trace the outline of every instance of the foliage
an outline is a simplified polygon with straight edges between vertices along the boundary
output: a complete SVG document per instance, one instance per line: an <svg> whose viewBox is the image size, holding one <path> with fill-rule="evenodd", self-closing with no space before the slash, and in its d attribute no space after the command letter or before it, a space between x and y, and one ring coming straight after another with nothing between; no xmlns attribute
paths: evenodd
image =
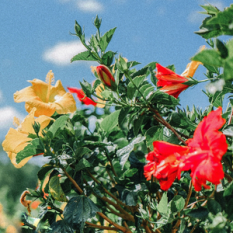
<svg viewBox="0 0 233 233"><path fill-rule="evenodd" d="M26 198L40 201L40 213L36 218L26 214L22 215L23 232L39 232L49 233L64 232L86 232L133 232L161 233L216 232L232 232L233 228L232 142L233 128L232 122L233 108L232 94L233 46L232 38L225 42L216 37L223 35L232 35L233 21L232 22L233 5L221 11L211 5L203 6L206 11L207 17L203 22L197 34L206 39L210 49L203 49L193 56L185 71L181 75L175 74L175 66L164 67L156 62L152 62L139 69L135 68L140 62L127 60L116 52L107 49L116 29L111 29L102 35L100 29L102 20L97 16L94 22L97 32L86 42L84 31L76 20L74 35L78 37L87 50L71 58L71 62L83 61L95 61L101 64L92 70L98 81L93 85L86 81L80 82L82 90L73 89L81 102L95 106L93 110L84 108L71 113L71 108L64 112L56 111L52 116L45 111L44 115L51 116L51 121L39 134L41 126L38 122L33 125L35 133L28 133L29 141L16 154L16 164L28 157L42 154L49 160L38 172L39 185L37 189L28 189ZM208 82L209 87L205 93L210 105L203 111L197 107L183 109L179 107L179 94L193 85L197 85L201 82ZM197 68L201 64L206 67L206 79L200 81L192 78ZM45 90L41 88L40 96L49 96L53 87L48 83ZM222 110L223 101L226 95L230 98L226 110ZM104 107L102 113L95 104L100 99ZM55 102L56 97L61 97L58 92L51 102ZM96 118L95 127L89 121ZM26 200L22 198L20 203L24 204ZM11 150L7 154L11 159ZM61 100L59 108L63 109Z"/></svg>

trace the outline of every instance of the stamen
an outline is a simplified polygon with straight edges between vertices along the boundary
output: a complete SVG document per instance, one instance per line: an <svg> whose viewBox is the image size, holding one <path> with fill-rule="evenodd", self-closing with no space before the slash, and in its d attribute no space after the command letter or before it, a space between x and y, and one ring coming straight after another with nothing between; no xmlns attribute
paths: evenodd
<svg viewBox="0 0 233 233"><path fill-rule="evenodd" d="M46 82L48 85L47 95L46 98L46 102L49 102L49 98L50 94L51 86L54 82L55 81L54 74L53 75L52 70L50 70L47 75L46 78Z"/></svg>

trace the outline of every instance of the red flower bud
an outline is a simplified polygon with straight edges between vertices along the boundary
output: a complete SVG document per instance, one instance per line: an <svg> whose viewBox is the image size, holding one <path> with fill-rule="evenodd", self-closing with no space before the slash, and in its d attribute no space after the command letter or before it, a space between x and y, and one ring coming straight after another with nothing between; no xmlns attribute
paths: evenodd
<svg viewBox="0 0 233 233"><path fill-rule="evenodd" d="M107 86L111 89L114 90L116 89L115 80L111 72L108 68L109 67L103 66L105 65L101 65L96 67L96 72L101 81Z"/></svg>

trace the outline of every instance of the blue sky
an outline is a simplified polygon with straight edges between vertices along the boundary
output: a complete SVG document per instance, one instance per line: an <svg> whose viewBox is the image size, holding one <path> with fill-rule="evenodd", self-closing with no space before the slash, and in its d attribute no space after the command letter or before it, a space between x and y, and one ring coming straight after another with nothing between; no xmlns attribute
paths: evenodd
<svg viewBox="0 0 233 233"><path fill-rule="evenodd" d="M95 79L90 70L90 65L95 65L94 63L76 62L70 65L69 61L72 56L84 50L77 37L71 36L69 32L74 32L74 20L78 21L80 25L85 27L86 38L90 38L91 34L96 32L93 21L97 13L102 19L101 33L103 33L112 28L118 27L108 49L118 52L129 60L135 60L145 65L153 61L157 61L164 66L175 64L177 74L182 73L190 59L206 41L193 32L198 30L204 16L197 13L203 9L199 6L209 3L203 0L192 1L188 0L112 0L105 1L97 0L32 0L28 1L8 0L0 0L0 7L1 11L0 18L0 26L1 30L0 41L0 140L4 139L4 137L12 123L14 115L22 119L27 114L24 108L24 103L16 104L13 99L14 92L28 86L27 80L36 78L44 80L49 70L54 72L56 80L60 79L64 86L79 87L79 81L85 79L90 82ZM180 95L182 106L195 104L204 107L208 104L207 99L199 87L190 88ZM221 9L231 4L231 0L208 1ZM204 68L200 68L195 75L196 79L205 79ZM205 83L200 87L205 88Z"/></svg>

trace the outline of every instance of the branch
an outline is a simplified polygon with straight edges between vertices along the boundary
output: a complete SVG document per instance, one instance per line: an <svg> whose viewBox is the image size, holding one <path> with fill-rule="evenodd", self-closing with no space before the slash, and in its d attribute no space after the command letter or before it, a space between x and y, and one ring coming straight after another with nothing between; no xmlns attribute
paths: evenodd
<svg viewBox="0 0 233 233"><path fill-rule="evenodd" d="M105 226L98 225L88 222L84 222L89 226L87 227L102 229L109 230L118 231L118 228Z"/></svg>

